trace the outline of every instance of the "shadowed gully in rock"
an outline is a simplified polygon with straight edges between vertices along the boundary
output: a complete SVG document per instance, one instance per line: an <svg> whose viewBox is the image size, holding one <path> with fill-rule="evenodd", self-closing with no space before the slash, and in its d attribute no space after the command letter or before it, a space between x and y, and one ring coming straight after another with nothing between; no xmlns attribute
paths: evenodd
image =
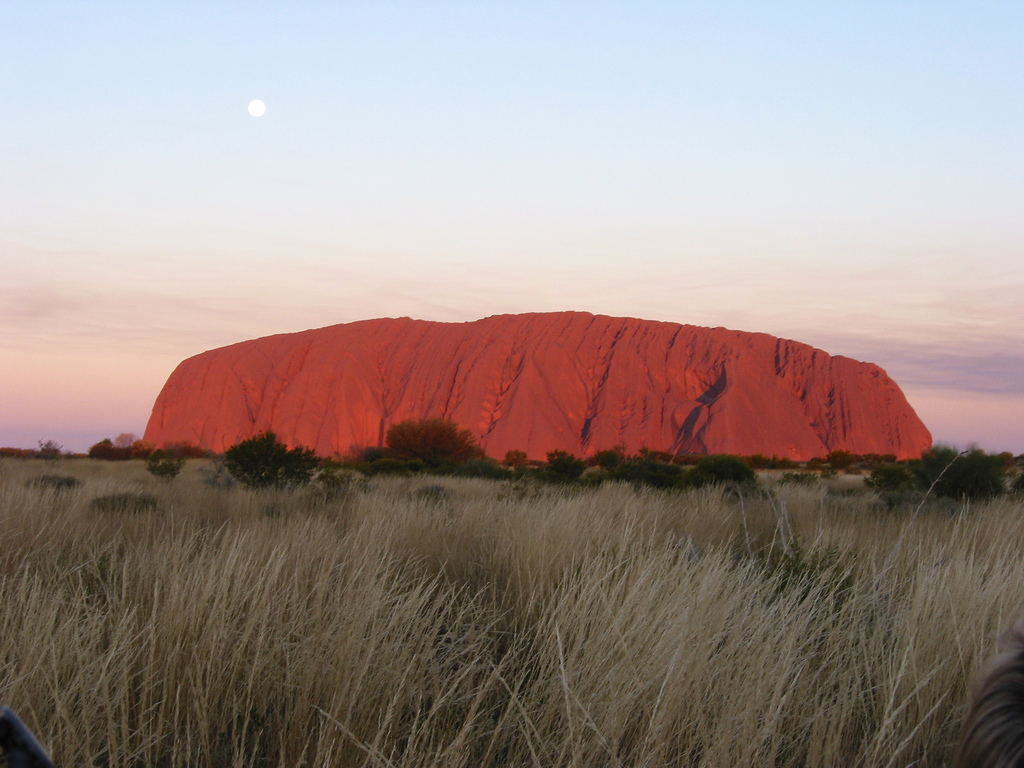
<svg viewBox="0 0 1024 768"><path fill-rule="evenodd" d="M915 457L930 446L932 436L883 369L771 335L573 312L495 316L468 323L440 323L403 318L370 320L262 338L208 351L181 362L157 398L144 438L160 444L185 441L219 452L266 429L289 444L312 448L324 456L381 444L390 424L410 419L444 416L473 431L488 454L498 457L515 448L536 459L555 449L583 455L617 445L683 453L765 454L804 460L838 450Z"/></svg>

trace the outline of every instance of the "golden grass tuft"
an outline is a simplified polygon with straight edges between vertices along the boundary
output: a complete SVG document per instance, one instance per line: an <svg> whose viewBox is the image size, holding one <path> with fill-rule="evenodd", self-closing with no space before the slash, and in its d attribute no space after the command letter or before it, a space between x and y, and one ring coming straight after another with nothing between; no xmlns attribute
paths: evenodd
<svg viewBox="0 0 1024 768"><path fill-rule="evenodd" d="M138 462L62 461L60 472L83 480L77 488L56 489L27 482L50 469L35 460L0 463L0 700L15 709L62 765L155 766L940 766L952 756L970 678L994 648L995 638L1023 609L1021 500L910 514L885 512L872 495L845 488L780 486L772 495L731 494L715 489L669 494L615 485L580 491L456 479L377 479L325 494L314 489L259 492L208 487L192 462L173 484L151 479ZM156 498L156 503L119 508L94 502L101 497Z"/></svg>

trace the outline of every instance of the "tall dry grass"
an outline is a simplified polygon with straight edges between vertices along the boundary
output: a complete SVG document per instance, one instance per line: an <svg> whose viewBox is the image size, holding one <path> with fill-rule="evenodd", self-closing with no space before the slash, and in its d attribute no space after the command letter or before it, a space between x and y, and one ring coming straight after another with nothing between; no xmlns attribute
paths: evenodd
<svg viewBox="0 0 1024 768"><path fill-rule="evenodd" d="M194 462L170 485L148 478L140 463L61 462L55 470L83 478L80 488L60 491L27 486L32 477L55 469L34 461L4 461L0 471L0 700L16 709L63 766L940 766L950 759L970 677L994 647L995 636L1024 609L1022 505L1009 499L973 508L887 513L867 494L843 489L782 487L767 497L712 491L668 495L618 486L569 492L468 480L383 480L331 494L314 489L269 493L209 488L201 482ZM146 492L156 497L157 509L97 509L94 498Z"/></svg>

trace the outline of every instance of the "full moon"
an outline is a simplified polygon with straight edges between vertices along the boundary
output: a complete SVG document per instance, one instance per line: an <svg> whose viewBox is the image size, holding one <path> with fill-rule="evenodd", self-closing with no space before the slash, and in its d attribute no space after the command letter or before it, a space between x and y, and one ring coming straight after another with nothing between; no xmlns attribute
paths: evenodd
<svg viewBox="0 0 1024 768"><path fill-rule="evenodd" d="M247 109L249 114L254 117L260 117L264 115L266 111L266 105L262 100L256 99L249 102Z"/></svg>

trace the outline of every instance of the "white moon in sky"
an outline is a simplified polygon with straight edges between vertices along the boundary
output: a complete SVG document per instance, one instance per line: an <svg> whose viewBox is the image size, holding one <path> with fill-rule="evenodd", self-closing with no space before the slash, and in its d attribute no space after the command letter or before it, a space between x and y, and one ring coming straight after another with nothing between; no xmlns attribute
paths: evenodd
<svg viewBox="0 0 1024 768"><path fill-rule="evenodd" d="M266 111L266 105L262 100L256 99L249 102L247 109L249 114L254 117L260 117L264 115Z"/></svg>

